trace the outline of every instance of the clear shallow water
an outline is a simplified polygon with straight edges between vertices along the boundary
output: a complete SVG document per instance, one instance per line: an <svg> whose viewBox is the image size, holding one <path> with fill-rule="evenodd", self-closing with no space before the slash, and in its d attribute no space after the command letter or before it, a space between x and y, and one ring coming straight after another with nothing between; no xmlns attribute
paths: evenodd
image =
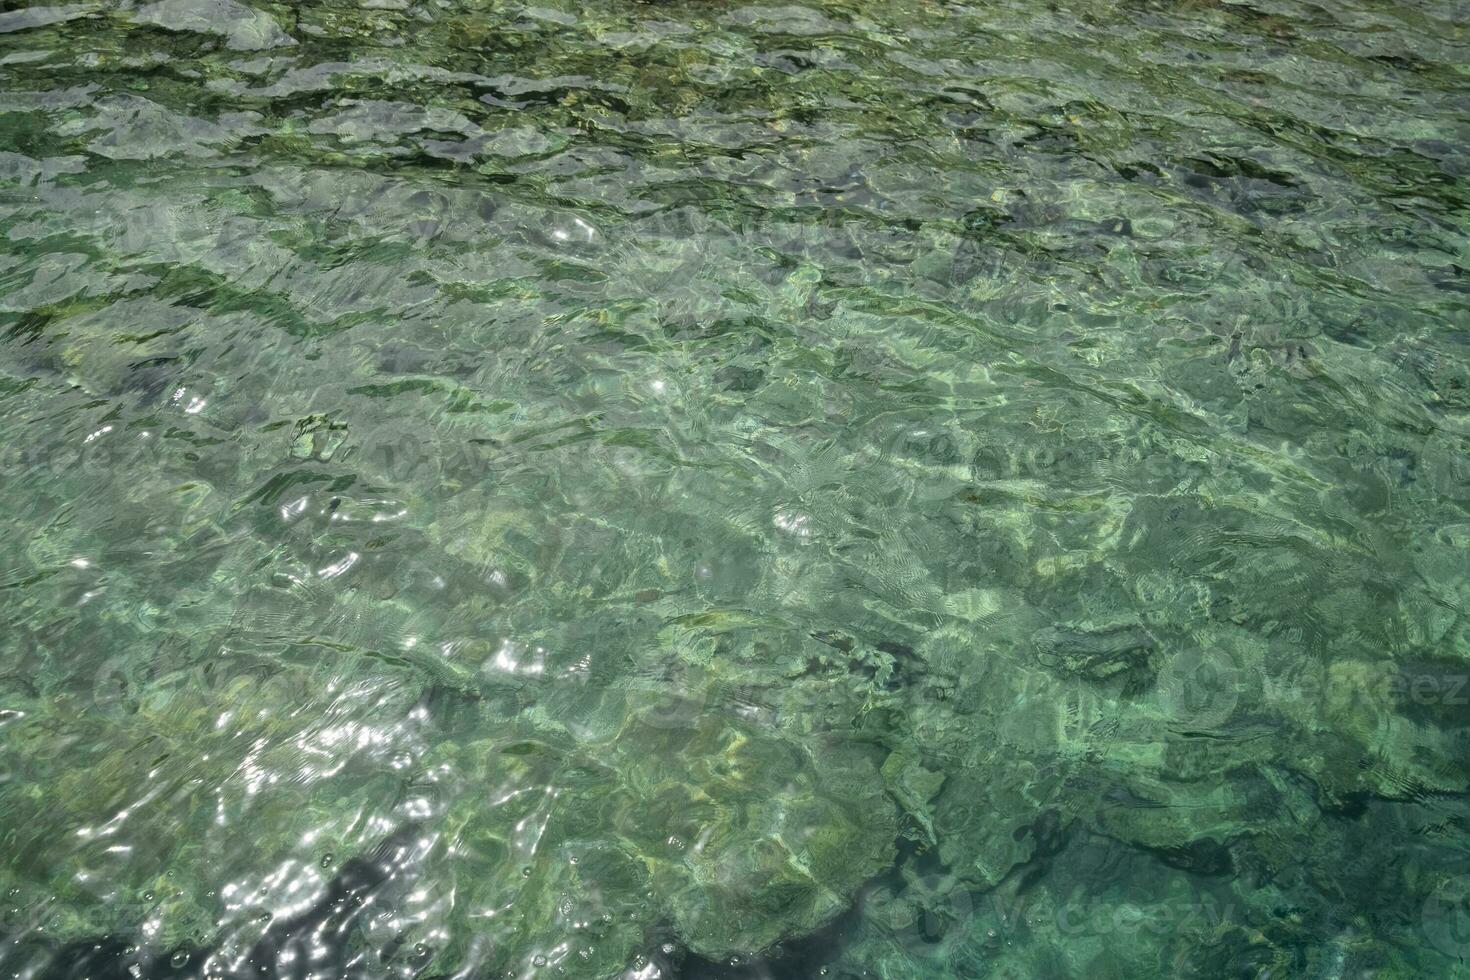
<svg viewBox="0 0 1470 980"><path fill-rule="evenodd" d="M84 2L0 11L0 476L4 482L0 689L0 967L13 976L1006 977L1402 977L1470 975L1470 560L1470 8L1455 2L662 4Z"/></svg>

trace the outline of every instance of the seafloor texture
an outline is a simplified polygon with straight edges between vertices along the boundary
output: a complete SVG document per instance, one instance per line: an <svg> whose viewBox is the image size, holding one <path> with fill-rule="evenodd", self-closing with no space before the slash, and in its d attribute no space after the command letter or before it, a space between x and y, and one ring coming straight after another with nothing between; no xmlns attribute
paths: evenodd
<svg viewBox="0 0 1470 980"><path fill-rule="evenodd" d="M4 976L567 977L1401 978L1470 976L1470 8L1455 0L819 3L389 0L277 3L84 0L0 11L0 459L5 521L0 556L0 971Z"/></svg>

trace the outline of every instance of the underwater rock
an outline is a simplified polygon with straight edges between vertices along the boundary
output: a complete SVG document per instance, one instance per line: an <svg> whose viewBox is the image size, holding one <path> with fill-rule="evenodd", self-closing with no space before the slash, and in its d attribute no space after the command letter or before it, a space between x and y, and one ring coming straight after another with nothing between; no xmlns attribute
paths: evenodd
<svg viewBox="0 0 1470 980"><path fill-rule="evenodd" d="M223 37L231 50L252 51L295 45L297 41L284 31L270 14L230 0L159 0L134 10L132 17L136 22L154 25L169 30L216 34Z"/></svg>

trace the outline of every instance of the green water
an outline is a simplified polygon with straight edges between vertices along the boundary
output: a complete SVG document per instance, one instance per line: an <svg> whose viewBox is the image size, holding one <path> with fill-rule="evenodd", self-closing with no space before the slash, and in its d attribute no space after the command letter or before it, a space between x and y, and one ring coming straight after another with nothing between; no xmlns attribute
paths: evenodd
<svg viewBox="0 0 1470 980"><path fill-rule="evenodd" d="M750 3L709 0L372 0L11 3L0 4L0 472L0 976L9 977L554 978L1470 978L1470 6L1461 0L1061 0Z"/></svg>

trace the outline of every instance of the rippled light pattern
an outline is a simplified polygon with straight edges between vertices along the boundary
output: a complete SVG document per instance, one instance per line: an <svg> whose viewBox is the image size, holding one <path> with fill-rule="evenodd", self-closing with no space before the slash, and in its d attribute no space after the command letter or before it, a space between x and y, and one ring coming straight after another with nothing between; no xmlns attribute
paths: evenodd
<svg viewBox="0 0 1470 980"><path fill-rule="evenodd" d="M261 978L1333 978L1470 977L1470 6L1459 0L981 0L803 1L635 0L21 0L0 5L0 644L0 977Z"/></svg>

